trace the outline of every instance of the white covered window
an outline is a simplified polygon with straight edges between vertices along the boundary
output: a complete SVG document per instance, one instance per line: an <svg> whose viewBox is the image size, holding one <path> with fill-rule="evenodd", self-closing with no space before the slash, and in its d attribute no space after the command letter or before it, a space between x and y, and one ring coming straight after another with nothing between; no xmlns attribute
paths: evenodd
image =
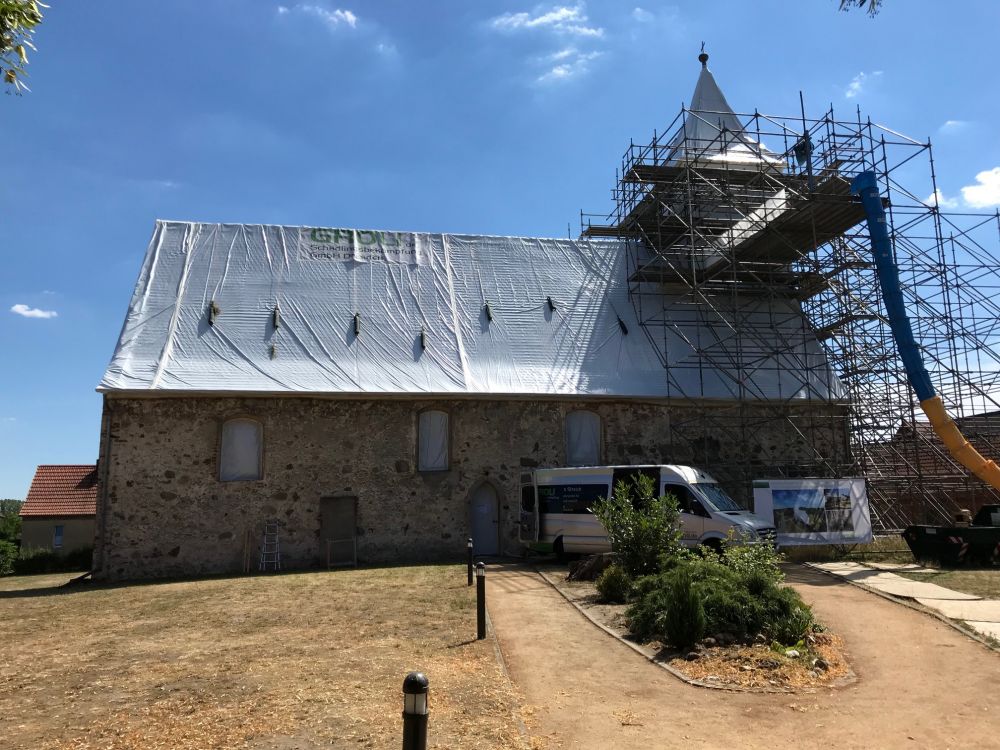
<svg viewBox="0 0 1000 750"><path fill-rule="evenodd" d="M440 471L449 469L449 417L446 412L434 410L420 412L418 426L418 471Z"/></svg>
<svg viewBox="0 0 1000 750"><path fill-rule="evenodd" d="M261 480L262 449L263 445L261 424L251 419L232 419L223 423L220 454L220 481Z"/></svg>
<svg viewBox="0 0 1000 750"><path fill-rule="evenodd" d="M565 422L566 452L566 459L569 466L592 466L600 464L601 448L601 421L599 415L593 412L584 410L575 410L567 414Z"/></svg>

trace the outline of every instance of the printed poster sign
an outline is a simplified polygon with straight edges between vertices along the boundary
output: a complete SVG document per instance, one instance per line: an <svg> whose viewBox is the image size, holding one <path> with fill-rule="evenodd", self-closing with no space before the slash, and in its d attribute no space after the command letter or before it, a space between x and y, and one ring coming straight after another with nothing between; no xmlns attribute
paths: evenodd
<svg viewBox="0 0 1000 750"><path fill-rule="evenodd" d="M864 478L839 479L758 480L754 482L754 503L755 513L765 518L773 518L779 545L787 546L813 544L848 544L869 542L873 539Z"/></svg>
<svg viewBox="0 0 1000 750"><path fill-rule="evenodd" d="M334 228L302 227L299 231L298 259L308 261L350 261L362 263L375 262L411 265L423 265L422 237L412 233Z"/></svg>

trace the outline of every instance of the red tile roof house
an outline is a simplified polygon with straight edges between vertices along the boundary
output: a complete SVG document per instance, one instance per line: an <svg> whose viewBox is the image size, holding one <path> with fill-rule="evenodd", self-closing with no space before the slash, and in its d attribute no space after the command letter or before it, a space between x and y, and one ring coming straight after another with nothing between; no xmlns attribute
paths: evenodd
<svg viewBox="0 0 1000 750"><path fill-rule="evenodd" d="M21 509L22 524L21 549L43 549L62 554L81 548L93 547L97 496L97 468L94 464L84 465L42 465L38 466L26 499Z"/></svg>

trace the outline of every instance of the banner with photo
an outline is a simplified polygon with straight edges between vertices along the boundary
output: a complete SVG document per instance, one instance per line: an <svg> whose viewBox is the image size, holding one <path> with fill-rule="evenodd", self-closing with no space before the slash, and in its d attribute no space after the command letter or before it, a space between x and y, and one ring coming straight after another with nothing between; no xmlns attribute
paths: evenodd
<svg viewBox="0 0 1000 750"><path fill-rule="evenodd" d="M862 477L845 479L789 479L757 480L753 483L755 515L773 519L779 546L821 544L848 544L871 542L872 530L865 481Z"/></svg>

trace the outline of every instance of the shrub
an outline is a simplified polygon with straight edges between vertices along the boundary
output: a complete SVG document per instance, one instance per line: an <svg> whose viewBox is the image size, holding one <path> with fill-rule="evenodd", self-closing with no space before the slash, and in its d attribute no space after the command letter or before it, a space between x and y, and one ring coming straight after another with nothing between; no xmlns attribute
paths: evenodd
<svg viewBox="0 0 1000 750"><path fill-rule="evenodd" d="M686 579L700 604L704 621L704 633L729 633L739 640L749 640L758 634L783 643L796 643L814 624L811 610L793 589L779 587L775 582L773 573L755 568L740 574L715 556L684 559L668 572L640 579L634 586L634 603L626 612L627 621L633 633L643 639L659 638L679 645L670 634L667 624L672 616L671 608L677 606L678 597L685 596L685 584L678 579ZM689 602L682 602L680 608L690 607Z"/></svg>
<svg viewBox="0 0 1000 750"><path fill-rule="evenodd" d="M8 541L0 540L0 575L8 575L13 573L18 555L18 548L16 544Z"/></svg>
<svg viewBox="0 0 1000 750"><path fill-rule="evenodd" d="M670 496L655 497L655 484L649 476L636 475L629 484L622 480L617 483L612 497L599 500L591 510L603 525L619 564L632 579L659 572L662 558L678 554L681 552L679 514L676 499Z"/></svg>
<svg viewBox="0 0 1000 750"><path fill-rule="evenodd" d="M628 599L632 585L631 580L625 570L619 564L612 564L603 571L596 581L596 587L601 601L611 603L624 603Z"/></svg>
<svg viewBox="0 0 1000 750"><path fill-rule="evenodd" d="M706 617L702 602L693 584L688 570L681 568L672 574L669 586L668 603L663 619L664 631L668 641L678 648L688 648L705 636Z"/></svg>
<svg viewBox="0 0 1000 750"><path fill-rule="evenodd" d="M14 563L14 572L19 575L27 575L44 573L82 571L91 569L92 548L81 548L73 550L61 556L50 550L34 548L22 549L19 557Z"/></svg>
<svg viewBox="0 0 1000 750"><path fill-rule="evenodd" d="M724 548L721 559L724 564L739 575L748 578L759 576L775 584L779 583L783 580L784 576L779 567L784 558L771 544L763 543L753 544L730 544Z"/></svg>

